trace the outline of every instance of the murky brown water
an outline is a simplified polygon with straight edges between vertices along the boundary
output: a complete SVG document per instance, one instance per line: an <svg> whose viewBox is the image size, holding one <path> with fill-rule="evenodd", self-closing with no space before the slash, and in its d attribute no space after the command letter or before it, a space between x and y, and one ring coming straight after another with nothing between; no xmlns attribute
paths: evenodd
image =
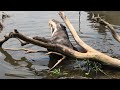
<svg viewBox="0 0 120 90"><path fill-rule="evenodd" d="M16 51L4 50L0 47L0 78L3 79L27 79L31 78L33 79L50 78L48 74L45 72L49 67L51 63L49 56L45 54L47 50L41 47L40 47L30 44L23 47L26 48L44 51L40 53L30 53L28 54L24 51ZM63 23L62 19L58 16L58 11L4 11L11 16L10 18L6 18L4 22L4 29L0 34L0 40L7 33L11 32L15 27L20 32L27 36L31 37L36 36L42 36L50 39L51 33L48 27L48 20L53 18L58 20ZM120 44L115 40L113 38L109 31L102 27L101 26L100 28L98 24L91 23L89 19L90 13L88 12L81 11L80 22L81 20L80 31L79 33L79 12L77 11L65 11L65 13L70 20L71 22L82 39L84 41L89 45L94 48L102 52L112 56L116 56L120 57ZM107 21L116 25L120 25L120 12L113 12L103 11L101 12L94 12L96 13L100 13L100 15L104 15ZM11 39L4 43L3 48L21 48L19 41L15 39ZM74 72L74 68L76 64L75 59L74 61L68 64L69 67L70 65L70 69L66 69L74 74L71 74L79 78L80 73L79 70L75 71ZM119 71L111 70L106 70L105 72L113 77L120 78ZM70 37L71 42L75 44L76 45L69 31L68 29L68 33ZM98 76L94 78L109 78L104 75ZM36 74L35 69L39 71L39 75ZM119 28L116 28L117 32L120 33Z"/></svg>

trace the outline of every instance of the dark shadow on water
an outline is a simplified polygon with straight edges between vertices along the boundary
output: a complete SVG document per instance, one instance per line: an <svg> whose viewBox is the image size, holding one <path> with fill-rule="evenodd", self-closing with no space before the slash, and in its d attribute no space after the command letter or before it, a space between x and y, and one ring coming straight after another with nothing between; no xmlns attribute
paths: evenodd
<svg viewBox="0 0 120 90"><path fill-rule="evenodd" d="M21 57L21 59L19 60L13 58L7 51L3 50L3 48L0 48L0 52L5 55L5 57L4 61L8 62L9 63L14 66L19 66L19 63L17 62L24 61L28 63L28 65L26 67L30 68L32 64L29 62L25 60L27 60L26 57Z"/></svg>
<svg viewBox="0 0 120 90"><path fill-rule="evenodd" d="M72 68L72 64L75 63L75 60L71 60L73 59L67 57L67 58L64 59L61 63L56 66L57 69L57 67L60 68L64 69L65 68L70 68L68 69ZM50 59L48 65L49 69L50 68L56 64L58 60L59 60L63 57L58 55L52 54L50 56L49 54Z"/></svg>
<svg viewBox="0 0 120 90"><path fill-rule="evenodd" d="M0 52L4 55L5 55L4 61L9 63L14 66L20 66L20 63L18 62L27 62L27 65L23 67L29 68L29 70L33 70L34 69L30 67L34 64L32 62L28 61L26 57L21 57L21 59L15 59L11 56L13 55L11 55L6 51L2 48L0 48ZM56 68L59 67L57 68L62 68L62 69L67 67L68 68L70 69L71 68L73 64L71 64L75 62L75 60L71 60L70 58L65 58L67 59L63 60L60 64L56 66ZM48 67L51 68L58 60L62 58L61 56L55 55L51 54L53 55L49 55L50 59L48 63ZM63 67L61 67L61 66L62 66Z"/></svg>
<svg viewBox="0 0 120 90"><path fill-rule="evenodd" d="M5 55L4 61L5 61L9 63L14 66L19 66L20 64L18 63L22 61L27 62L27 66L25 67L30 68L31 68L32 64L31 62L27 61L27 58L25 57L21 57L21 59L15 59L11 56L13 55L11 55L6 51L2 48L0 48L0 52L4 55ZM49 68L51 68L58 60L62 58L61 56L55 55L49 55L50 59L48 65ZM67 58L61 62L58 66L62 66L60 65L64 66L68 66L66 65L70 64L70 58ZM72 60L72 62L73 62L73 61Z"/></svg>

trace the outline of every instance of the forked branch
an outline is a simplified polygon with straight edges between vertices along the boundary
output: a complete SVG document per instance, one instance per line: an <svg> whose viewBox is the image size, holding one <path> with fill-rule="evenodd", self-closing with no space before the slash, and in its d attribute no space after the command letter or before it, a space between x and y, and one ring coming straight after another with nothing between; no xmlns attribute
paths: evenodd
<svg viewBox="0 0 120 90"><path fill-rule="evenodd" d="M120 44L120 37L116 31L114 27L115 25L114 26L101 18L99 15L99 13L97 17L96 18L94 14L93 14L91 19L98 23L101 23L99 24L103 25L108 28L108 29L111 33L115 40L116 39Z"/></svg>
<svg viewBox="0 0 120 90"><path fill-rule="evenodd" d="M87 50L87 53L83 53L83 56L86 56L83 58L89 58L87 57L95 59L104 63L108 65L114 66L115 67L119 67L120 69L120 60L118 59L113 58L98 51L94 49L81 40L74 28L67 17L65 16L64 12L60 11L59 14L61 18L62 18L66 25L69 29L71 32L71 33L73 36L75 40L78 44L79 45L83 47L83 48ZM96 17L95 20L99 19L99 14L97 19ZM79 53L78 57L81 56L81 53ZM76 52L75 54L77 54Z"/></svg>

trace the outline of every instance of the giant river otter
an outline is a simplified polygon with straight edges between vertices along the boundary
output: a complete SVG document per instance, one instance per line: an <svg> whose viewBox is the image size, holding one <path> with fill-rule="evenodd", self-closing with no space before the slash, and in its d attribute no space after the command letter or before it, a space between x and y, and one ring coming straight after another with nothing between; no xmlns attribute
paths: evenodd
<svg viewBox="0 0 120 90"><path fill-rule="evenodd" d="M66 27L58 21L54 19L51 20L50 19L48 23L51 30L52 36L52 43L56 43L64 45L75 50L79 51L83 53L86 53L87 52L83 47L79 46L79 48L74 47L71 43L69 39L68 32L67 34Z"/></svg>
<svg viewBox="0 0 120 90"><path fill-rule="evenodd" d="M51 21L50 19L48 23L51 30L52 36L52 43L56 43L61 44L73 49L73 47L69 39L68 34L66 30L66 27L60 23L61 22L54 20L56 19L52 19Z"/></svg>
<svg viewBox="0 0 120 90"><path fill-rule="evenodd" d="M65 45L66 46L75 50L77 50L71 43L69 39L69 37L65 26L58 21L54 19L51 20L50 19L48 23L52 34L51 37L50 43L57 44ZM57 60L61 59L61 56L52 54L50 54L50 60L48 66L49 67L53 67L51 68L55 67L53 65L57 66L55 65L57 61ZM86 52L81 46L79 50L81 52ZM39 40L39 37L34 37L34 39ZM49 49L48 49L48 51L53 51ZM67 58L66 61L68 61Z"/></svg>
<svg viewBox="0 0 120 90"><path fill-rule="evenodd" d="M52 34L51 36L51 40L50 41L46 41L54 44L59 44L64 45L75 50L85 53L87 52L84 48L79 46L79 48L74 47L71 43L69 39L69 37L65 26L58 21L54 19L51 20L50 19L48 23ZM37 36L32 39L40 40L42 40ZM48 51L51 51L49 48Z"/></svg>

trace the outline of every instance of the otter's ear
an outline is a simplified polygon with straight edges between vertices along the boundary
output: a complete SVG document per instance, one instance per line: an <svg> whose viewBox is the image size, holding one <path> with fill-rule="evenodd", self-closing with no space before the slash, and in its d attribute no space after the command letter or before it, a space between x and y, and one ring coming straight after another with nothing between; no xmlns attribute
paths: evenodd
<svg viewBox="0 0 120 90"><path fill-rule="evenodd" d="M63 29L67 29L66 28L64 25L60 24L60 25Z"/></svg>

